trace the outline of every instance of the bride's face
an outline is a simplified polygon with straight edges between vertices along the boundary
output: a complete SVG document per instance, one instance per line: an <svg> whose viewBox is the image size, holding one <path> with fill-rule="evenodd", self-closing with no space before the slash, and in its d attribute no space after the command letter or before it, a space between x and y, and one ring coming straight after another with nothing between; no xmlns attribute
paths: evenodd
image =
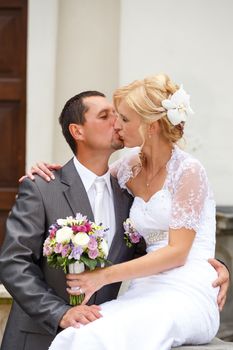
<svg viewBox="0 0 233 350"><path fill-rule="evenodd" d="M125 147L129 147L129 148L133 147L140 146L142 145L143 141L142 137L139 131L139 128L141 124L141 118L134 110L129 107L127 103L123 100L119 103L118 110L118 117L115 123L115 128L118 132L120 137L123 141Z"/></svg>

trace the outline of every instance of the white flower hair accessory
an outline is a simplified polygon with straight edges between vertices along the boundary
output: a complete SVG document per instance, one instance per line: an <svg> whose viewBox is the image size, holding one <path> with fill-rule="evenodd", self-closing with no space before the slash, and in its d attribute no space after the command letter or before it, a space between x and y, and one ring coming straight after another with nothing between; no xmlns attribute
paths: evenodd
<svg viewBox="0 0 233 350"><path fill-rule="evenodd" d="M194 114L194 113L190 106L190 97L185 91L182 84L179 89L168 99L166 99L162 101L162 105L167 111L167 116L170 122L175 126L181 123L186 121L187 116Z"/></svg>

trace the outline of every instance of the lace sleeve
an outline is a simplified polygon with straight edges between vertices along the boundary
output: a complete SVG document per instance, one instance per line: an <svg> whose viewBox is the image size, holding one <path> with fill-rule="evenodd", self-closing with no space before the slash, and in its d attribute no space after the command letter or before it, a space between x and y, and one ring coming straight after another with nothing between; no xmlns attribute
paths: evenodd
<svg viewBox="0 0 233 350"><path fill-rule="evenodd" d="M199 229L200 221L205 201L208 195L208 182L206 174L204 169L198 161L190 161L181 165L181 175L180 175L174 190L174 196L173 196L171 213L170 228L178 229L184 227L188 229L192 229L196 231Z"/></svg>
<svg viewBox="0 0 233 350"><path fill-rule="evenodd" d="M110 171L111 175L117 178L117 176L119 169L120 169L123 158L121 158L115 161L111 164L109 166Z"/></svg>
<svg viewBox="0 0 233 350"><path fill-rule="evenodd" d="M110 171L113 176L116 177L121 188L126 189L130 192L126 187L126 183L134 176L133 169L135 165L139 163L139 158L138 154L139 152L138 147L123 155L120 159L119 159L110 165Z"/></svg>

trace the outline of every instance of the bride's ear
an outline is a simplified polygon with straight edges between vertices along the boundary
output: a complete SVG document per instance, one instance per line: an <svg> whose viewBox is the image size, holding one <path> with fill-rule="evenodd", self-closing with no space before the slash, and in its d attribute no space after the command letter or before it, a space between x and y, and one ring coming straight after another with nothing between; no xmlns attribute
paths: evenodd
<svg viewBox="0 0 233 350"><path fill-rule="evenodd" d="M155 122L150 123L148 127L148 134L150 135L154 135L159 133L160 131L160 127L158 121L153 121Z"/></svg>
<svg viewBox="0 0 233 350"><path fill-rule="evenodd" d="M74 124L70 124L69 127L70 134L71 134L73 138L77 141L83 140L84 135L84 131L83 130L82 125Z"/></svg>

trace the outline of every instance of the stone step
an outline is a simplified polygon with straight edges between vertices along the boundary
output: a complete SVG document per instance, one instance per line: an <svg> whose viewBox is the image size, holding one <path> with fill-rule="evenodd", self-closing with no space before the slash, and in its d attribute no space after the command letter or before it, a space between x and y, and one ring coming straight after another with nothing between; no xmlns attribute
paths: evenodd
<svg viewBox="0 0 233 350"><path fill-rule="evenodd" d="M191 346L191 345L184 346L173 348L175 350L233 350L233 343L229 342L225 342L217 338L214 338L214 339L210 344L206 345Z"/></svg>

